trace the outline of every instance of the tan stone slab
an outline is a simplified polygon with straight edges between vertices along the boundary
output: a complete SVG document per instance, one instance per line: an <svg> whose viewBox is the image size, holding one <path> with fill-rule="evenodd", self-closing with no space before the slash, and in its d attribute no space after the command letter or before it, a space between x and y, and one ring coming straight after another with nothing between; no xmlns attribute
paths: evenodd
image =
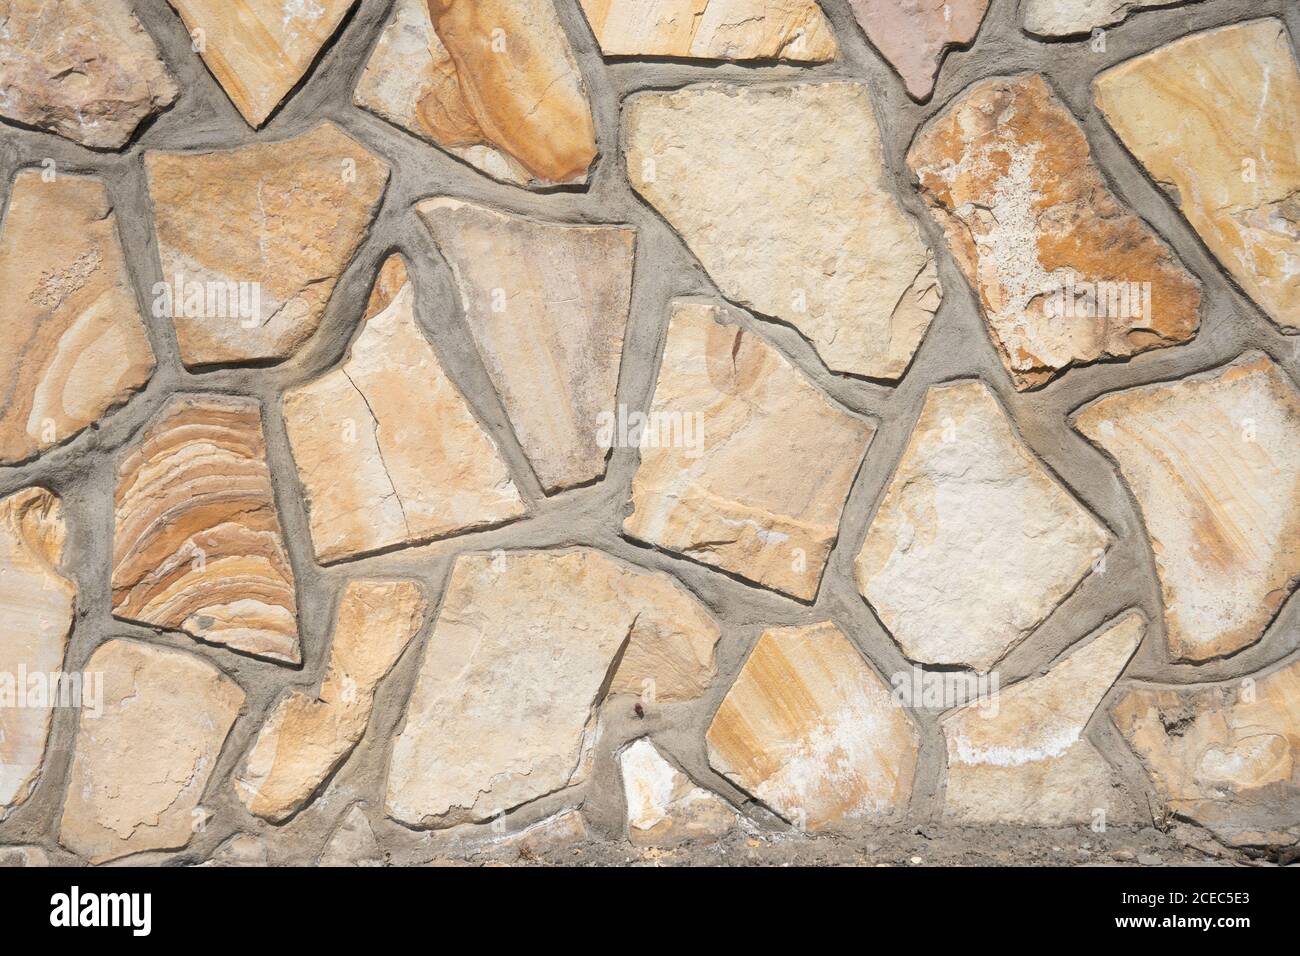
<svg viewBox="0 0 1300 956"><path fill-rule="evenodd" d="M692 780L666 760L648 739L642 738L625 747L618 756L625 800L629 840L633 845L649 847L671 847L686 843L702 843L715 842L740 823L736 809L717 795L695 785Z"/></svg>
<svg viewBox="0 0 1300 956"><path fill-rule="evenodd" d="M951 47L969 45L974 39L989 7L989 0L849 0L849 6L871 42L902 78L909 95L920 102L928 99L933 90L941 65Z"/></svg>
<svg viewBox="0 0 1300 956"><path fill-rule="evenodd" d="M349 809L322 852L317 865L324 867L376 867L386 865L384 856L378 845L369 821L360 805L353 804Z"/></svg>
<svg viewBox="0 0 1300 956"><path fill-rule="evenodd" d="M1180 5L1195 0L1025 0L1020 7L1020 16L1024 29L1034 35L1046 37L1062 37L1088 34L1097 29L1119 24L1138 11Z"/></svg>

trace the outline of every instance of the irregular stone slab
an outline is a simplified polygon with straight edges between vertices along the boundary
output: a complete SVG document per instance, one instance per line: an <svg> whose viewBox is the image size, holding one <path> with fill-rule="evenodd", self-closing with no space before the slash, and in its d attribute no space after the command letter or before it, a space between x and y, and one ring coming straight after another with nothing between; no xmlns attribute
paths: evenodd
<svg viewBox="0 0 1300 956"><path fill-rule="evenodd" d="M372 292L361 329L340 366L308 384L286 391L283 406L285 425L305 493L316 556L323 564L503 523L524 513L525 507L497 447L444 369L416 318L416 294L402 259L395 254L385 262Z"/></svg>
<svg viewBox="0 0 1300 956"><path fill-rule="evenodd" d="M941 292L932 257L913 218L902 210L889 188L878 128L866 86L843 81L813 84L753 86L697 85L670 92L641 92L625 99L623 121L627 168L633 187L674 226L728 300L798 328L832 371L891 380L903 375L939 304Z"/></svg>
<svg viewBox="0 0 1300 956"><path fill-rule="evenodd" d="M724 60L776 59L795 62L823 62L835 59L838 51L833 29L814 0L660 0L652 5L636 0L581 0L582 8L605 56L666 57Z"/></svg>
<svg viewBox="0 0 1300 956"><path fill-rule="evenodd" d="M1300 394L1291 380L1266 355L1249 351L1228 365L1174 382L1152 384L1105 395L1074 413L1072 424L1115 460L1141 508L1161 584L1169 652L1176 660L1199 661L1232 654L1256 642L1300 580Z"/></svg>
<svg viewBox="0 0 1300 956"><path fill-rule="evenodd" d="M66 530L58 497L44 488L28 487L0 500L0 821L28 798L37 783L50 731L53 706L59 702L59 688L50 686L45 676L60 673L72 627L77 587L61 570ZM30 678L37 677L38 685L33 689ZM84 697L74 697L71 702L78 705Z"/></svg>
<svg viewBox="0 0 1300 956"><path fill-rule="evenodd" d="M849 0L849 6L870 41L902 78L909 95L918 102L929 99L941 66L951 46L968 46L974 39L989 7L989 0Z"/></svg>
<svg viewBox="0 0 1300 956"><path fill-rule="evenodd" d="M48 855L42 848L34 846L0 846L0 868L41 867L47 867L51 865Z"/></svg>
<svg viewBox="0 0 1300 956"><path fill-rule="evenodd" d="M196 865L202 868L236 868L265 867L269 864L265 843L254 834L240 833L229 838L221 844L209 859Z"/></svg>
<svg viewBox="0 0 1300 956"><path fill-rule="evenodd" d="M946 740L948 770L944 806L945 817L962 823L1055 826L1136 821L1135 809L1121 789L1114 771L1083 733L1095 710L1134 654L1146 628L1140 613L1130 612L1104 626L1103 632L1083 645L1070 649L1044 673L999 690L993 699L972 703L950 713L940 723Z"/></svg>
<svg viewBox="0 0 1300 956"><path fill-rule="evenodd" d="M104 703L102 716L83 708L71 763L59 838L62 845L96 864L143 851L180 849L188 844L193 834L194 815L227 736L245 701L240 687L211 664L187 652L122 640L109 640L93 653L84 671L103 675Z"/></svg>
<svg viewBox="0 0 1300 956"><path fill-rule="evenodd" d="M155 287L155 312L173 317L183 362L189 367L245 362L275 362L289 357L315 333L336 283L366 235L387 183L389 167L327 121L292 139L204 153L146 152L145 158L164 281Z"/></svg>
<svg viewBox="0 0 1300 956"><path fill-rule="evenodd" d="M249 398L182 394L174 397L140 434L119 463L114 534L113 614L120 618L187 633L194 638L255 656L292 664L300 663L294 576L283 542L268 469L258 401Z"/></svg>
<svg viewBox="0 0 1300 956"><path fill-rule="evenodd" d="M258 129L307 72L327 41L336 31L355 0L168 0L194 38L204 61L248 124Z"/></svg>
<svg viewBox="0 0 1300 956"><path fill-rule="evenodd" d="M670 847L689 842L713 842L738 825L740 819L735 809L720 797L698 786L666 760L648 739L640 738L620 752L619 761L626 805L629 841L637 846Z"/></svg>
<svg viewBox="0 0 1300 956"><path fill-rule="evenodd" d="M344 763L367 729L377 688L423 623L426 605L420 586L409 582L354 582L347 587L341 599L327 670L315 696L295 691L282 698L268 716L233 784L240 798L253 814L277 823L287 820L313 797L322 783Z"/></svg>
<svg viewBox="0 0 1300 956"><path fill-rule="evenodd" d="M323 850L317 866L328 867L379 867L385 865L385 860L365 813L359 805L353 804Z"/></svg>
<svg viewBox="0 0 1300 956"><path fill-rule="evenodd" d="M0 4L0 91L0 115L15 122L53 132L91 148L118 150L128 142L143 120L172 105L179 92L153 41L124 0L99 0L93 5L42 0L3 0Z"/></svg>
<svg viewBox="0 0 1300 956"><path fill-rule="evenodd" d="M1188 340L1198 329L1201 286L1154 231L1119 203L1094 163L1083 129L1039 74L986 80L973 86L919 133L907 158L963 272L977 292L993 343L1018 390L1041 386L1072 365L1119 358Z"/></svg>
<svg viewBox="0 0 1300 956"><path fill-rule="evenodd" d="M5 292L5 319L0 325L0 465L18 463L76 435L145 386L155 369L154 357L127 271L116 229L116 215L100 180L60 173L53 181L43 181L41 171L20 171L14 179L0 237L0 286Z"/></svg>
<svg viewBox="0 0 1300 956"><path fill-rule="evenodd" d="M632 486L632 512L622 525L626 534L808 602L814 599L851 485L874 433L874 426L834 403L773 348L737 325L722 324L717 306L676 301L646 432L656 438L642 441L641 462Z"/></svg>
<svg viewBox="0 0 1300 956"><path fill-rule="evenodd" d="M549 0L397 0L392 19L382 34L354 94L354 103L434 144L490 176L512 184L537 187L584 182L597 154L594 125L585 85L563 29Z"/></svg>
<svg viewBox="0 0 1300 956"><path fill-rule="evenodd" d="M1233 278L1273 321L1285 328L1300 329L1300 141L1295 135L1295 117L1300 111L1300 74L1282 21L1265 18L1195 34L1105 71L1094 82L1095 101L1112 128L1157 184L1161 186Z"/></svg>
<svg viewBox="0 0 1300 956"><path fill-rule="evenodd" d="M642 669L659 661L657 646L672 642L708 650L707 662L689 676L702 690L713 674L712 647L720 634L703 607L667 576L634 568L589 548L553 551L522 551L464 555L455 563L389 767L387 813L410 826L442 826L489 819L516 806L581 781L589 770L585 755L596 734L596 708L607 693L640 692L648 680L660 699L674 699L665 689L686 683L678 673Z"/></svg>
<svg viewBox="0 0 1300 956"><path fill-rule="evenodd" d="M636 232L631 227L537 222L449 198L435 198L418 204L417 210L453 271L471 333L520 442L547 494L600 479L604 474L608 445L599 441L599 423L604 415L613 417L624 333L629 311Z"/></svg>
<svg viewBox="0 0 1300 956"><path fill-rule="evenodd" d="M802 627L773 628L764 632L720 706L706 734L710 765L798 828L814 831L887 816L905 807L910 797L919 746L918 731L902 706L839 629L828 622Z"/></svg>
<svg viewBox="0 0 1300 956"><path fill-rule="evenodd" d="M1091 33L1095 29L1112 26L1121 22L1137 11L1177 5L1195 0L1025 0L1020 9L1023 27L1028 32L1037 36L1050 37L1074 36Z"/></svg>
<svg viewBox="0 0 1300 956"><path fill-rule="evenodd" d="M1028 636L1092 569L1110 543L1110 534L1048 471L1018 438L998 401L981 381L965 380L932 387L885 496L870 527L856 561L857 586L911 661L988 670L1011 648Z"/></svg>
<svg viewBox="0 0 1300 956"><path fill-rule="evenodd" d="M491 852L496 853L513 853L519 859L535 859L588 841L589 834L585 820L579 809L569 808L551 815L517 832L498 837L491 841Z"/></svg>
<svg viewBox="0 0 1300 956"><path fill-rule="evenodd" d="M1218 839L1230 845L1248 847L1294 847L1300 838L1300 665L1294 661L1267 674L1219 684L1190 687L1135 687L1112 708L1113 721L1138 755L1168 813L1210 829Z"/></svg>

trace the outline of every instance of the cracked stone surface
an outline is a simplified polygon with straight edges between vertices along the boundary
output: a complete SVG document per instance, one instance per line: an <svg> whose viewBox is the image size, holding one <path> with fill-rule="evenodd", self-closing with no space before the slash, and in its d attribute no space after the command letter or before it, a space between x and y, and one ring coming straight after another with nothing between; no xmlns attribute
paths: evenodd
<svg viewBox="0 0 1300 956"><path fill-rule="evenodd" d="M716 840L738 825L740 820L735 808L716 795L694 784L686 775L669 763L648 739L642 738L627 746L618 756L626 804L629 840L633 845L665 847L692 841Z"/></svg>
<svg viewBox="0 0 1300 956"><path fill-rule="evenodd" d="M988 10L989 0L849 0L850 8L872 44L900 75L910 96L919 102L928 99L933 90L941 66L950 47L968 45L973 41Z"/></svg>
<svg viewBox="0 0 1300 956"><path fill-rule="evenodd" d="M1196 0L1024 0L1020 8L1024 29L1034 35L1053 38L1090 34L1093 30L1119 24L1137 11L1178 5Z"/></svg>

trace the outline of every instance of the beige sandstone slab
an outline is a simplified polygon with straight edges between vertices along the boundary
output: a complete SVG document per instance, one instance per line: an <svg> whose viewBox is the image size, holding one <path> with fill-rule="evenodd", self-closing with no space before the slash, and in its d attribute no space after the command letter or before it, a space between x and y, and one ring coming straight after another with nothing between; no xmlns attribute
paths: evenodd
<svg viewBox="0 0 1300 956"><path fill-rule="evenodd" d="M306 499L316 556L323 564L494 525L521 516L526 509L495 443L471 411L462 393L447 375L418 321L416 293L401 257L394 255L383 266L371 295L361 329L341 364L321 377L285 392L282 413Z"/></svg>
<svg viewBox="0 0 1300 956"><path fill-rule="evenodd" d="M190 368L229 363L280 361L289 357L315 333L337 281L366 236L385 188L390 168L327 121L291 139L207 152L147 152L144 159L157 234L163 281L154 288L156 314L171 316L175 324L182 360Z"/></svg>
<svg viewBox="0 0 1300 956"><path fill-rule="evenodd" d="M58 134L95 149L121 149L144 120L172 105L178 94L177 85L158 54L158 49L125 0L98 0L93 4L60 0L0 0L0 105L0 117Z"/></svg>
<svg viewBox="0 0 1300 956"><path fill-rule="evenodd" d="M905 809L911 793L919 746L919 736L911 718L840 630L829 622L803 627L772 628L763 633L715 715L706 734L710 765L798 828L813 831L881 819Z"/></svg>
<svg viewBox="0 0 1300 956"><path fill-rule="evenodd" d="M951 47L969 45L974 39L989 7L989 0L849 0L849 6L871 42L900 75L910 96L919 101L929 99L941 65Z"/></svg>
<svg viewBox="0 0 1300 956"><path fill-rule="evenodd" d="M1300 329L1300 139L1296 135L1296 117L1300 110L1300 75L1286 29L1278 19L1264 18L1194 34L1101 73L1094 83L1095 103L1128 149L1169 196L1231 276L1274 322L1286 329Z"/></svg>
<svg viewBox="0 0 1300 956"><path fill-rule="evenodd" d="M112 584L114 616L185 633L204 642L223 645L240 652L289 664L300 663L294 574L284 544L270 479L258 402L247 397L181 394L173 397L126 450L119 461L115 505Z"/></svg>
<svg viewBox="0 0 1300 956"><path fill-rule="evenodd" d="M237 794L253 814L277 823L292 816L313 797L322 783L343 764L367 730L376 690L423 623L426 603L419 585L412 582L365 582L350 583L341 598L327 670L315 696L295 691L282 698L268 716L234 782Z"/></svg>
<svg viewBox="0 0 1300 956"><path fill-rule="evenodd" d="M1048 37L1064 37L1091 33L1095 29L1112 26L1120 23L1137 11L1172 6L1195 0L1025 0L1019 9L1024 29L1034 35Z"/></svg>
<svg viewBox="0 0 1300 956"><path fill-rule="evenodd" d="M324 867L377 867L386 865L384 856L378 845L372 829L364 811L360 805L353 804L349 809L322 852L316 865Z"/></svg>
<svg viewBox="0 0 1300 956"><path fill-rule="evenodd" d="M673 311L646 435L632 489L632 511L622 526L628 535L806 601L814 600L850 488L874 432L874 425L838 406L772 347L737 325L723 324L717 306L678 300Z"/></svg>
<svg viewBox="0 0 1300 956"><path fill-rule="evenodd" d="M38 780L50 732L53 706L60 703L59 690L42 677L60 672L73 622L77 588L62 570L66 531L60 498L44 488L28 486L0 500L0 821L30 796ZM85 695L70 699L74 705L84 702Z"/></svg>
<svg viewBox="0 0 1300 956"><path fill-rule="evenodd" d="M1115 460L1138 502L1154 554L1165 607L1166 640L1173 659L1195 661L1232 654L1256 642L1300 581L1300 394L1289 377L1264 354L1249 352L1225 366L1172 382L1158 383L1106 394L1074 413L1072 424Z"/></svg>
<svg viewBox="0 0 1300 956"><path fill-rule="evenodd" d="M902 209L892 193L870 96L864 84L839 81L789 85L736 86L705 84L668 92L651 91L631 95L624 102L623 128L627 168L633 187L674 227L728 300L799 329L832 371L889 380L903 376L939 304L941 291L933 260L913 218Z"/></svg>
<svg viewBox="0 0 1300 956"><path fill-rule="evenodd" d="M417 210L452 270L472 336L518 438L547 494L603 478L609 445L601 442L600 423L614 414L623 339L629 311L636 232L631 227L616 225L575 225L531 220L442 196L419 203Z"/></svg>
<svg viewBox="0 0 1300 956"><path fill-rule="evenodd" d="M566 808L516 832L497 836L492 839L486 852L494 856L513 854L519 859L534 859L588 841L589 833L585 819L578 808Z"/></svg>
<svg viewBox="0 0 1300 956"><path fill-rule="evenodd" d="M972 86L918 134L907 157L923 195L944 230L960 268L976 290L993 343L1018 390L1043 385L1072 365L1119 358L1188 340L1199 326L1200 285L1155 232L1118 202L1095 164L1081 126L1039 74L988 79Z"/></svg>
<svg viewBox="0 0 1300 956"><path fill-rule="evenodd" d="M915 428L855 561L858 587L909 659L922 663L965 666L986 672L1010 649L1030 634L1093 568L1110 543L1110 534L1053 476L1019 439L999 402L982 382L964 379L931 387Z"/></svg>
<svg viewBox="0 0 1300 956"><path fill-rule="evenodd" d="M397 0L390 22L381 35L354 94L354 103L434 144L490 176L512 184L535 187L584 182L597 154L594 125L585 85L563 29L549 0Z"/></svg>
<svg viewBox="0 0 1300 956"><path fill-rule="evenodd" d="M1137 821L1133 805L1124 795L1118 779L1099 751L1083 734L1093 714L1138 647L1146 628L1140 612L1130 612L1104 626L1103 633L1069 650L1043 673L998 690L993 699L970 704L948 714L941 723L946 742L947 768L944 809L946 818L962 823L1046 826L1108 824Z"/></svg>
<svg viewBox="0 0 1300 956"><path fill-rule="evenodd" d="M91 710L82 709L62 815L59 843L95 864L143 851L177 849L187 845L194 833L195 815L206 812L198 806L228 734L243 705L244 694L237 684L211 664L187 652L122 640L112 640L100 646L85 664L85 672L103 674L104 711L97 719Z"/></svg>
<svg viewBox="0 0 1300 956"><path fill-rule="evenodd" d="M740 819L735 809L719 796L695 785L691 779L667 761L647 738L640 738L619 753L619 762L625 801L629 841L636 846L669 847L687 843L705 843L717 840L739 824Z"/></svg>
<svg viewBox="0 0 1300 956"><path fill-rule="evenodd" d="M18 463L76 435L145 386L154 371L154 357L126 268L116 226L116 214L99 179L59 173L48 182L40 170L20 170L13 181L0 235L0 284L5 296L5 318L0 324L0 465Z"/></svg>

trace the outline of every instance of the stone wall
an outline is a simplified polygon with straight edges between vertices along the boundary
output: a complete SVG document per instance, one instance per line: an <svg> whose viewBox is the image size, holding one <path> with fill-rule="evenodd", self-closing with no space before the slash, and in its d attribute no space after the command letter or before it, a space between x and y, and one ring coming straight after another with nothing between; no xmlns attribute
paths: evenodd
<svg viewBox="0 0 1300 956"><path fill-rule="evenodd" d="M1300 835L1300 502L1300 164L1296 5L1285 0L1095 3L1079 0L222 0L12 0L0 41L0 280L8 307L0 342L0 861L416 864L437 860L1009 862L1292 854Z"/></svg>

